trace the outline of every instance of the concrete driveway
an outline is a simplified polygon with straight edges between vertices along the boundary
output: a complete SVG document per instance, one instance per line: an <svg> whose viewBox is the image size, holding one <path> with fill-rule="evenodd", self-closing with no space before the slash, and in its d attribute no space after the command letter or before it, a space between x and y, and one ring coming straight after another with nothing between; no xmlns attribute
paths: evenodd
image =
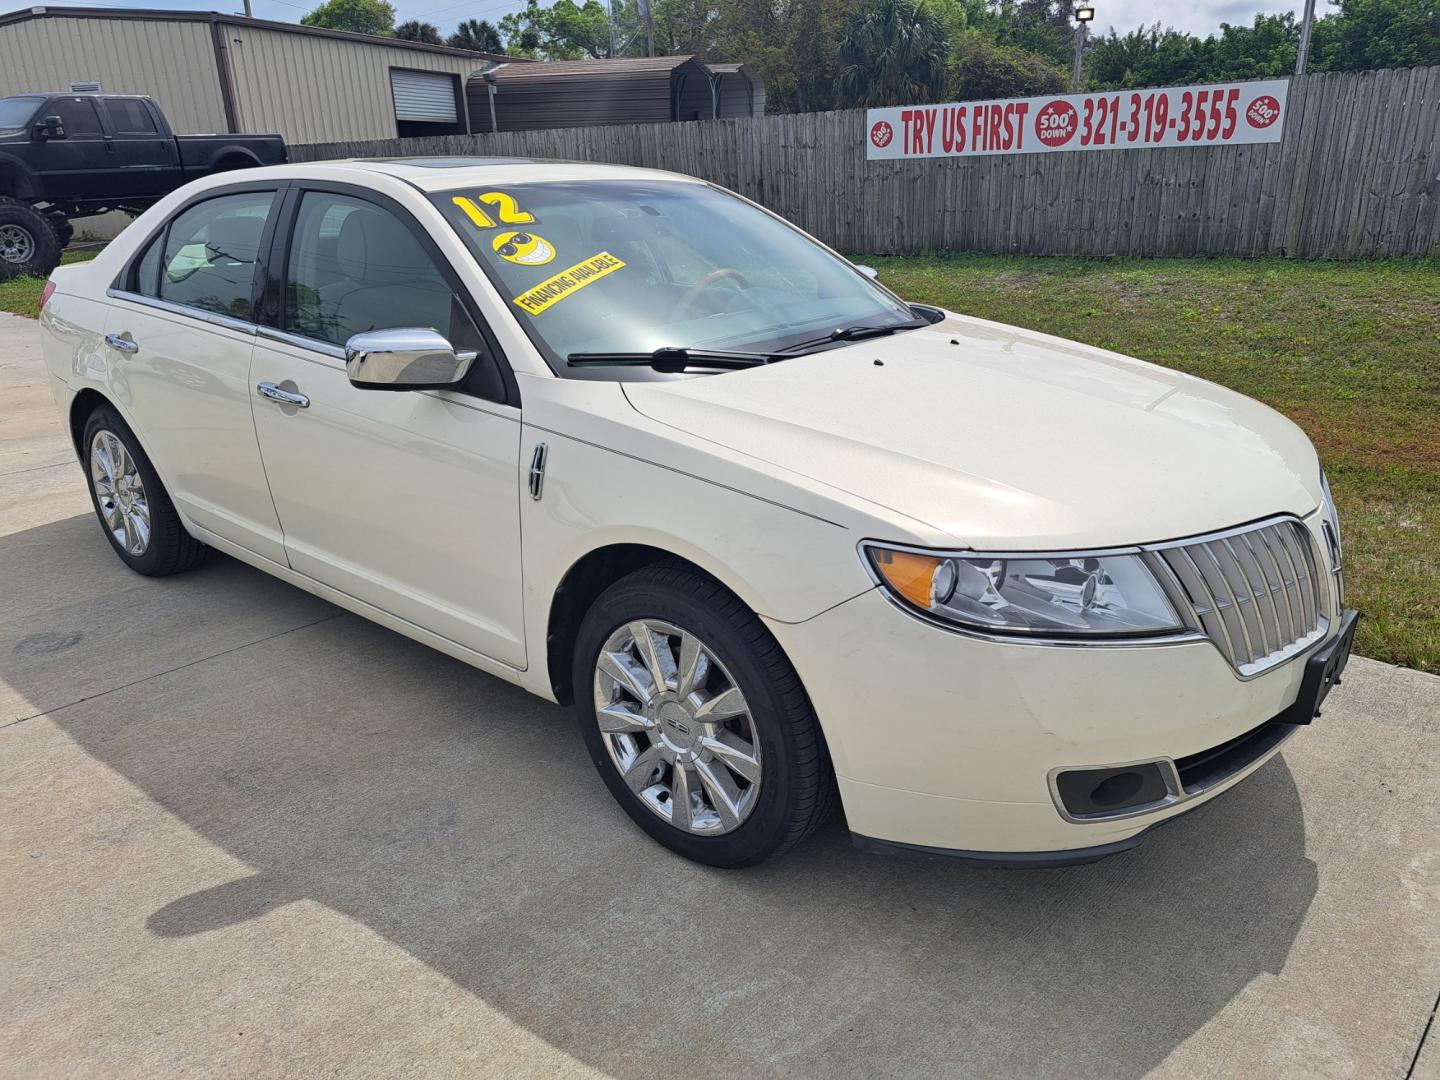
<svg viewBox="0 0 1440 1080"><path fill-rule="evenodd" d="M711 1076L1404 1076L1412 1067L1440 985L1436 836L1439 679L1357 658L1326 715L1249 782L1112 861L1059 871L981 871L856 854L840 821L785 858L747 872L717 872L675 859L632 827L594 775L568 713L221 556L184 576L154 582L127 572L101 537L45 384L31 322L0 316L0 1067L6 1075ZM1414 1071L1440 1077L1433 1034Z"/></svg>

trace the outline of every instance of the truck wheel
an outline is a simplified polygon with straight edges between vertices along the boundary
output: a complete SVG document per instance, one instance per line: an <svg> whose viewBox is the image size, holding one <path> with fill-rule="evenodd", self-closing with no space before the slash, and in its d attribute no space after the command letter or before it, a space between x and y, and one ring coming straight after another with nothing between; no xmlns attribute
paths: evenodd
<svg viewBox="0 0 1440 1080"><path fill-rule="evenodd" d="M46 278L58 264L62 247L58 234L49 219L42 213L28 204L12 198L0 197L0 280L26 275Z"/></svg>
<svg viewBox="0 0 1440 1080"><path fill-rule="evenodd" d="M67 249L74 237L74 224L61 215L52 212L46 216L56 233L61 250Z"/></svg>

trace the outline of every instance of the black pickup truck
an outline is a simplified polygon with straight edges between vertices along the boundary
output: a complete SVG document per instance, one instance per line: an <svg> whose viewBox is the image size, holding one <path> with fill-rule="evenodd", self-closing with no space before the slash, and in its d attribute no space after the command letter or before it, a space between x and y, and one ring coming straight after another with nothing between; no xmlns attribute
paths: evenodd
<svg viewBox="0 0 1440 1080"><path fill-rule="evenodd" d="M160 108L149 97L93 93L28 94L0 99L0 279L26 274L47 276L74 232L70 220L115 210L140 211L184 183L213 172L286 162L288 154L280 135L175 135Z"/></svg>

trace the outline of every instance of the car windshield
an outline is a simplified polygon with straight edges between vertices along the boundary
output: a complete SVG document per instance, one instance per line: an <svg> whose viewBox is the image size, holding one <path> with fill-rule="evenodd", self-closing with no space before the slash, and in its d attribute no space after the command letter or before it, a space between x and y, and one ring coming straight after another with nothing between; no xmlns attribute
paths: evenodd
<svg viewBox="0 0 1440 1080"><path fill-rule="evenodd" d="M0 131L9 131L23 129L44 99L38 96L20 96L0 99Z"/></svg>
<svg viewBox="0 0 1440 1080"><path fill-rule="evenodd" d="M807 342L840 328L912 326L916 317L909 307L848 263L781 221L734 196L693 181L540 182L448 191L430 196L460 234L534 342L559 374L573 375L566 358L585 353L648 353L664 348L769 352Z"/></svg>

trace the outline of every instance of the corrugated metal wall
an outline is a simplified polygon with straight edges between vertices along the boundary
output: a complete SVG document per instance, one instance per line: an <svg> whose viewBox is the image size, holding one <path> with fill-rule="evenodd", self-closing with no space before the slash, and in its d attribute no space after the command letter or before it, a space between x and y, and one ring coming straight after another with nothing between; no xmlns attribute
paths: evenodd
<svg viewBox="0 0 1440 1080"><path fill-rule="evenodd" d="M677 118L675 96L679 86L678 120L713 119L713 98L709 70L693 58L661 57L590 61L555 61L525 66L509 65L496 70L496 118L500 131L510 131L671 121ZM490 107L487 81L476 74L467 85L472 132L490 132Z"/></svg>
<svg viewBox="0 0 1440 1080"><path fill-rule="evenodd" d="M574 75L548 77L544 74L500 79L496 99L496 117L500 131L643 122L665 122L671 119L671 72L663 67L648 71L625 71L609 69L597 61L593 70ZM467 87L472 131L490 131L490 117L487 85L481 77L470 80Z"/></svg>
<svg viewBox="0 0 1440 1080"><path fill-rule="evenodd" d="M390 82L390 67L452 73L460 78L462 91L466 78L485 63L477 59L225 24L236 88L238 120L243 131L280 132L288 142L393 138L397 133Z"/></svg>
<svg viewBox="0 0 1440 1080"><path fill-rule="evenodd" d="M99 80L107 92L149 94L157 100L177 131L184 133L225 132L226 126L209 25L202 22L172 22L55 17L0 26L0 97L31 91L65 91L71 81ZM393 135L393 128L376 134Z"/></svg>
<svg viewBox="0 0 1440 1080"><path fill-rule="evenodd" d="M749 81L742 73L724 73L718 77L718 105L717 118L724 119L748 118L762 113L753 110L753 90Z"/></svg>

